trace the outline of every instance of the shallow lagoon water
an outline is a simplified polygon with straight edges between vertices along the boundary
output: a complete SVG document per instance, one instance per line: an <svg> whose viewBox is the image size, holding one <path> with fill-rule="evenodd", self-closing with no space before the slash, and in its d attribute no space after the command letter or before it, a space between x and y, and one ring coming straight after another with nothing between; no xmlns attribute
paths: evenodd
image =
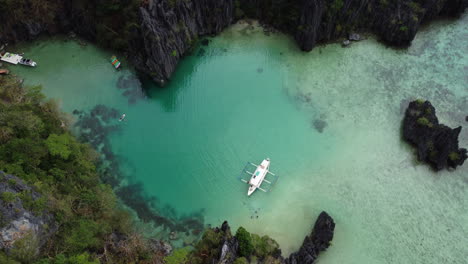
<svg viewBox="0 0 468 264"><path fill-rule="evenodd" d="M201 213L205 224L218 225L226 218L235 229L241 225L256 233L269 235L279 242L285 255L297 250L321 211L325 210L337 221L333 246L320 257L320 263L463 263L468 253L468 164L453 171L432 172L427 165L416 162L414 150L400 140L400 128L406 101L424 97L434 103L440 121L452 127L463 125L460 141L461 147L468 147L468 124L464 119L468 112L468 19L466 13L460 20L434 23L419 33L410 48L402 50L391 49L370 38L344 49L335 43L319 47L308 53L300 52L290 39L282 35L265 36L261 29L241 24L233 26L214 39L207 47L201 46L205 53L197 51L182 62L167 88L145 87L145 97L140 86L131 83L130 93L118 88L119 78L134 76L131 70L115 71L108 62L111 53L89 46L83 47L72 41L49 39L18 47L40 64L36 69L12 67L13 72L24 77L27 84L42 84L48 97L57 98L65 111L89 110L99 103L115 108L127 116L124 122L115 122L120 129L110 135L112 151L119 157L126 177L124 183L143 183L144 195L157 197L154 202L162 214L178 217ZM281 177L270 193L257 192L250 198L246 197L247 186L236 179L247 161L257 163L269 156L272 161L271 170ZM168 234L159 228L148 229L162 238ZM186 242L193 238L178 234ZM316 126L326 124L321 133Z"/></svg>

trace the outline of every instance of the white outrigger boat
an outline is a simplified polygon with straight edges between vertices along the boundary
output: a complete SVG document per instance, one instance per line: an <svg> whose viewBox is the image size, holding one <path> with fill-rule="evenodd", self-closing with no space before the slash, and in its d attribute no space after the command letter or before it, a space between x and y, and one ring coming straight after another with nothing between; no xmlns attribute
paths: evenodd
<svg viewBox="0 0 468 264"><path fill-rule="evenodd" d="M261 191L268 192L268 191L262 188L261 185L264 182L269 183L267 184L273 185L270 181L265 179L267 175L268 174L269 174L276 177L275 179L275 183L278 177L274 174L269 171L270 164L270 160L271 159L267 158L262 161L260 165L258 165L248 162L247 166L251 165L256 167L255 171L252 173L245 169L244 170L247 174L251 175L251 177L249 181L246 180L241 178L242 181L250 185L247 194L248 196L252 195L255 191L256 189L260 189Z"/></svg>
<svg viewBox="0 0 468 264"><path fill-rule="evenodd" d="M0 60L6 62L16 65L16 64L20 64L32 67L36 67L37 65L38 64L30 59L25 58L21 55L7 52L3 55L4 56L0 55Z"/></svg>

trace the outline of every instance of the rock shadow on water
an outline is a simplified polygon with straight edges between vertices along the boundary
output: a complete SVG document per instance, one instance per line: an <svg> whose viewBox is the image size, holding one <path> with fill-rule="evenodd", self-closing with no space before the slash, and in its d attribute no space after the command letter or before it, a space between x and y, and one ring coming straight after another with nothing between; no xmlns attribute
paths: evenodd
<svg viewBox="0 0 468 264"><path fill-rule="evenodd" d="M103 182L112 186L120 200L127 206L133 210L141 221L148 223L153 223L157 226L161 226L164 230L168 230L167 235L178 233L185 233L200 236L204 227L204 220L203 211L193 212L192 214L179 216L175 208L171 206L162 204L155 196L146 196L144 191L143 184L139 182L123 185L122 182L135 174L136 169L124 170L122 164L125 164L125 168L132 167L127 161L113 153L109 138L109 134L119 131L119 125L118 118L121 112L116 109L102 105L97 105L89 111L74 110L73 113L79 120L74 124L78 131L80 141L91 144L102 156L97 163L99 173Z"/></svg>

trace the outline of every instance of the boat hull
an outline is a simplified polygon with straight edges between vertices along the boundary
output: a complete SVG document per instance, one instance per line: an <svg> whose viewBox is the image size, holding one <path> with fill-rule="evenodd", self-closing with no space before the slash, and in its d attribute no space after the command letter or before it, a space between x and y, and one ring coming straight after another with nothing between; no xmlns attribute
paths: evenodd
<svg viewBox="0 0 468 264"><path fill-rule="evenodd" d="M267 158L262 161L262 162L257 168L252 175L252 176L248 183L250 185L247 194L248 196L252 195L255 191L255 190L259 188L265 177L268 172L270 164L270 160Z"/></svg>

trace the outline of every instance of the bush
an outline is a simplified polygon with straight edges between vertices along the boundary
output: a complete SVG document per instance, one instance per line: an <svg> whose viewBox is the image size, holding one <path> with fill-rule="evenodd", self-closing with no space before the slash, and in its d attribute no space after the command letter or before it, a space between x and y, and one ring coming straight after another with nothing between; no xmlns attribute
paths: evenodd
<svg viewBox="0 0 468 264"><path fill-rule="evenodd" d="M239 244L239 252L240 256L248 257L252 254L254 249L253 247L251 234L245 229L243 227L239 227L235 235L238 240Z"/></svg>
<svg viewBox="0 0 468 264"><path fill-rule="evenodd" d="M88 248L94 248L98 246L99 242L97 235L99 231L99 225L94 221L89 220L85 219L81 219L75 223L71 223L69 230L66 231L64 235L66 236L64 241L65 243L65 248L68 248L70 252L79 253Z"/></svg>
<svg viewBox="0 0 468 264"><path fill-rule="evenodd" d="M434 125L425 117L421 117L417 119L417 122L419 125L431 127Z"/></svg>
<svg viewBox="0 0 468 264"><path fill-rule="evenodd" d="M245 257L240 257L242 258L237 258L234 262L233 264L247 264L249 263Z"/></svg>
<svg viewBox="0 0 468 264"><path fill-rule="evenodd" d="M271 238L267 236L265 236L261 237L255 234L251 234L252 242L252 244L254 248L254 255L259 257L260 258L264 258L269 255L271 255L277 253L276 251L279 251L279 246L277 242Z"/></svg>
<svg viewBox="0 0 468 264"><path fill-rule="evenodd" d="M70 148L72 137L68 134L64 134L58 135L54 134L50 134L46 141L45 142L49 150L49 153L52 155L58 156L64 159L68 159L72 151Z"/></svg>
<svg viewBox="0 0 468 264"><path fill-rule="evenodd" d="M460 158L458 153L456 152L451 152L449 155L449 159L452 161L456 161Z"/></svg>
<svg viewBox="0 0 468 264"><path fill-rule="evenodd" d="M420 106L425 103L425 100L423 99L418 99L414 101L419 105L417 106Z"/></svg>
<svg viewBox="0 0 468 264"><path fill-rule="evenodd" d="M190 251L191 250L187 247L185 247L183 248L177 249L173 251L171 255L165 257L164 260L166 264L185 264L188 259L187 257Z"/></svg>
<svg viewBox="0 0 468 264"><path fill-rule="evenodd" d="M30 233L19 239L15 241L11 250L10 251L11 256L15 259L20 261L23 263L30 263L35 259L38 254L39 241L37 237L31 233Z"/></svg>
<svg viewBox="0 0 468 264"><path fill-rule="evenodd" d="M1 194L1 198L4 202L9 203L13 202L16 198L16 194L11 192L6 191Z"/></svg>
<svg viewBox="0 0 468 264"><path fill-rule="evenodd" d="M9 257L2 251L0 251L0 263L5 264L21 264L21 263L16 261L13 259Z"/></svg>
<svg viewBox="0 0 468 264"><path fill-rule="evenodd" d="M90 256L89 253L86 252L84 253L67 257L65 255L61 254L56 255L55 258L51 259L49 258L40 260L40 261L35 262L35 264L99 264L98 260Z"/></svg>

